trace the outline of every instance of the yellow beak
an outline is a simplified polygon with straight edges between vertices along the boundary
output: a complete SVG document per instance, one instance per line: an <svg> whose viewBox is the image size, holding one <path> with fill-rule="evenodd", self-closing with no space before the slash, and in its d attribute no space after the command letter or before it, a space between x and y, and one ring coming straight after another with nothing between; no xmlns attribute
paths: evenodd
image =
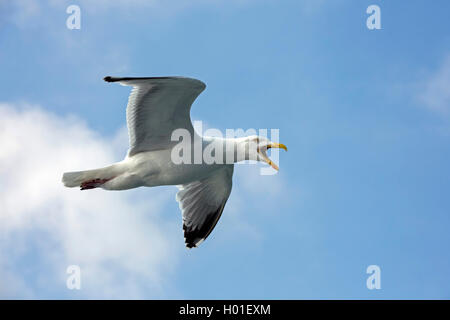
<svg viewBox="0 0 450 320"><path fill-rule="evenodd" d="M275 148L280 148L285 150L286 151L287 151L287 147L283 144L277 143L272 143L266 147L268 148L266 149ZM266 161L272 168L278 171L279 169L279 167L272 161L268 158L267 157Z"/></svg>
<svg viewBox="0 0 450 320"><path fill-rule="evenodd" d="M271 144L267 147L268 149L271 148L280 148L285 150L286 151L287 151L287 147L283 144L277 143L273 143Z"/></svg>

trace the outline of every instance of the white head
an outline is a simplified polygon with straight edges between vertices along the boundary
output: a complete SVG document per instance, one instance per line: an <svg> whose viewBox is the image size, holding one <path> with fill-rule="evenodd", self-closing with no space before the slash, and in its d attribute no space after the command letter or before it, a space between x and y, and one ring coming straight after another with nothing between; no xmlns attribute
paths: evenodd
<svg viewBox="0 0 450 320"><path fill-rule="evenodd" d="M261 136L252 135L244 138L239 138L238 146L237 150L238 154L237 157L238 161L246 160L250 160L266 162L276 170L279 170L278 166L270 160L270 159L267 155L267 150L271 148L281 148L287 151L287 147L283 144L273 142L266 138Z"/></svg>

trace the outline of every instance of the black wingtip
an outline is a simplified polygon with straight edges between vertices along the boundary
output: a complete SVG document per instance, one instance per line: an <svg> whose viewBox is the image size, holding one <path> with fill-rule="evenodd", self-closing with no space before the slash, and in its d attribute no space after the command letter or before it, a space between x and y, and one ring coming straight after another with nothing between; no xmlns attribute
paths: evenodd
<svg viewBox="0 0 450 320"><path fill-rule="evenodd" d="M107 76L102 79L107 82L112 82L116 81L113 77L109 76Z"/></svg>

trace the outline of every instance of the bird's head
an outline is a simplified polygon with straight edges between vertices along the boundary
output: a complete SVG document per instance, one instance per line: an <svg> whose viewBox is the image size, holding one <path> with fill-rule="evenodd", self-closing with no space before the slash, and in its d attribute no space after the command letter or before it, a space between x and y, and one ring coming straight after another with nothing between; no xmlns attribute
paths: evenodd
<svg viewBox="0 0 450 320"><path fill-rule="evenodd" d="M284 144L273 142L266 138L261 136L253 136L245 137L243 141L243 145L245 152L245 160L249 160L260 161L267 163L276 170L279 170L278 166L267 156L267 150L271 148L279 148L283 149L287 152L287 148Z"/></svg>

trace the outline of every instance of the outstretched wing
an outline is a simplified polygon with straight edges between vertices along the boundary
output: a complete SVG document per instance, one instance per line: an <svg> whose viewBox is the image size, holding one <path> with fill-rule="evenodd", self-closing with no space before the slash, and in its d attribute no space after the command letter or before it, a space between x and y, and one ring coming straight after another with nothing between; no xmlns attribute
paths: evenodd
<svg viewBox="0 0 450 320"><path fill-rule="evenodd" d="M204 83L196 79L180 77L125 78L117 78L108 76L103 79L108 82L118 82L122 85L134 87L129 97L126 113L130 147L129 154L131 156L139 152L170 148L177 141L171 141L171 136L173 131L179 128L188 129L191 135L195 134L190 117L190 109L193 102L206 87Z"/></svg>
<svg viewBox="0 0 450 320"><path fill-rule="evenodd" d="M180 190L177 194L176 198L182 211L184 236L187 248L197 247L201 242L207 238L214 228L218 221L224 209L225 204L230 194L232 186L232 177L234 165L227 165L216 171L208 177L202 180L193 182L185 185L179 186Z"/></svg>

